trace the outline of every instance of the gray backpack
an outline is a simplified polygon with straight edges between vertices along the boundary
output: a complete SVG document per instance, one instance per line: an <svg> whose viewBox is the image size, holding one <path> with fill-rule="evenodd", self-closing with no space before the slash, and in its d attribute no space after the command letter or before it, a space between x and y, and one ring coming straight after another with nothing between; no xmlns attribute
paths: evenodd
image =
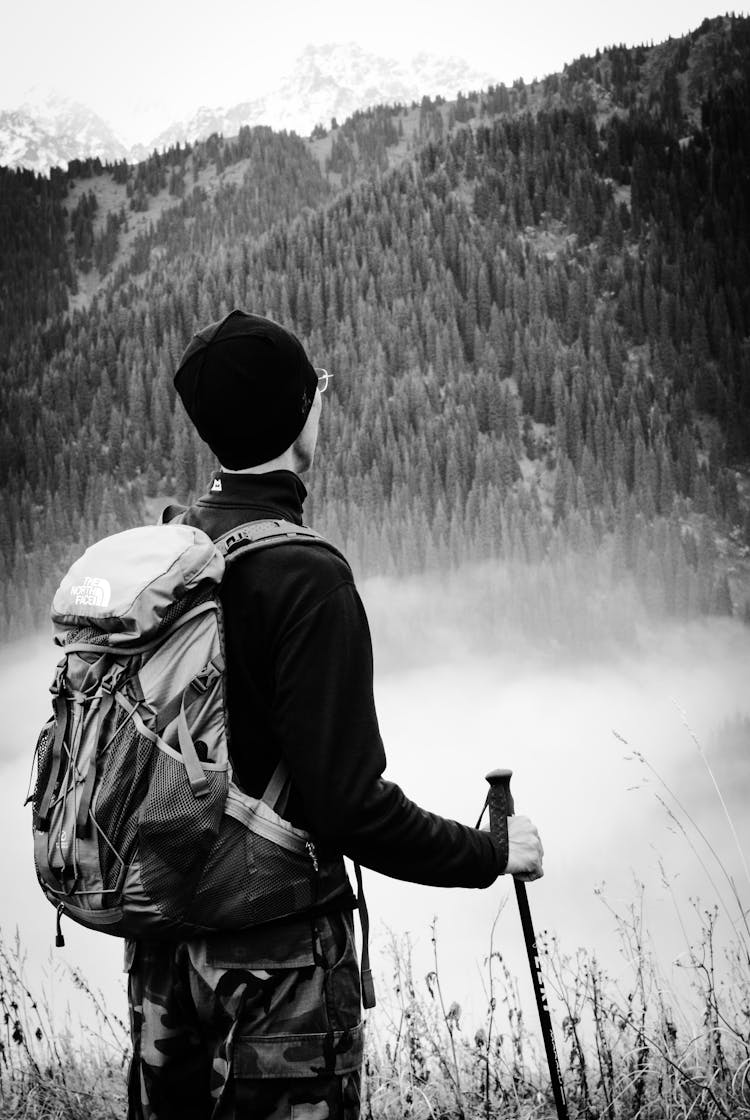
<svg viewBox="0 0 750 1120"><path fill-rule="evenodd" d="M32 794L35 861L39 883L58 913L57 944L63 944L59 921L63 913L85 926L121 937L189 936L253 926L350 896L342 858L322 859L311 836L281 817L289 777L282 762L260 800L247 796L233 781L228 749L221 608L217 593L227 563L248 550L296 541L329 544L312 530L282 521L260 521L239 527L215 542L195 527L172 524L132 529L98 541L69 569L54 598L52 616L62 654L52 686L53 710L38 739L35 789Z"/></svg>

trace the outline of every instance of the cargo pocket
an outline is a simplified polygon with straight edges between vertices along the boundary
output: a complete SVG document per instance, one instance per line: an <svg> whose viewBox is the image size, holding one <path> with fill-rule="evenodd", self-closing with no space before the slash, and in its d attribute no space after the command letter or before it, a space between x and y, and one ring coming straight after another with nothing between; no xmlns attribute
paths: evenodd
<svg viewBox="0 0 750 1120"><path fill-rule="evenodd" d="M233 1032L231 1061L235 1077L255 1079L293 1079L355 1072L361 1068L363 1042L359 1011L358 972L351 929L347 929L348 916L334 915L316 919L318 937L315 945L309 917L246 932L206 939L206 963L209 969L227 969L244 973L246 988L237 1030ZM237 974L230 981L214 976L212 980L230 988L241 979ZM334 1006L339 998L347 998L349 1006Z"/></svg>
<svg viewBox="0 0 750 1120"><path fill-rule="evenodd" d="M223 969L241 968L253 971L306 968L312 968L315 964L311 918L298 918L292 920L231 932L213 934L205 938L205 951L207 964L212 968Z"/></svg>

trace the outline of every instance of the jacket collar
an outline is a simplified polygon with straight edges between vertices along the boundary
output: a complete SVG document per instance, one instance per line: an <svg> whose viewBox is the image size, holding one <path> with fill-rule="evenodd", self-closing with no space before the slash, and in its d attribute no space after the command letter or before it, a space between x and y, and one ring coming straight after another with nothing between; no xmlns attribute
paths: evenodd
<svg viewBox="0 0 750 1120"><path fill-rule="evenodd" d="M241 509L255 515L248 520L267 517L280 518L302 525L302 509L307 493L306 487L294 472L287 470L278 470L260 474L241 474L218 471L214 474L208 492L199 499L198 505L205 507Z"/></svg>

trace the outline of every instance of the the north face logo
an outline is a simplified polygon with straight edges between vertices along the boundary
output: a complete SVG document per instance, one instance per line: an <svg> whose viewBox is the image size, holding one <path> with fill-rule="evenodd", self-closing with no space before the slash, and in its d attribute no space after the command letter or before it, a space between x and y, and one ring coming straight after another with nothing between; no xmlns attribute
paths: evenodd
<svg viewBox="0 0 750 1120"><path fill-rule="evenodd" d="M85 577L82 583L71 587L71 595L76 606L84 606L107 607L111 597L111 587L109 581L103 578L93 577Z"/></svg>

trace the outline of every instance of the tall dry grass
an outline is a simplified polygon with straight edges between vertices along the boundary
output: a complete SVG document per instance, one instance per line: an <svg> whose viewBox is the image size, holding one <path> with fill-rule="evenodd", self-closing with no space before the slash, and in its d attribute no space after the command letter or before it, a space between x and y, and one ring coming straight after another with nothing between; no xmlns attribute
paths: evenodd
<svg viewBox="0 0 750 1120"><path fill-rule="evenodd" d="M738 941L718 958L715 943L717 909L695 910L701 925L700 939L683 963L689 994L671 991L650 949L639 898L625 914L614 914L629 970L627 981L609 976L589 949L567 955L552 936L539 941L570 1115L583 1120L705 1120L750 1118L750 964L745 945ZM458 1005L446 1006L441 994L437 969L420 982L414 977L409 939L392 939L392 977L386 1012L369 1038L364 1116L370 1120L393 1120L426 1118L547 1120L556 1116L534 1006L521 1003L518 979L510 973L500 953L492 948L485 963L488 995L485 1023L464 1030Z"/></svg>
<svg viewBox="0 0 750 1120"><path fill-rule="evenodd" d="M709 905L676 896L668 876L662 867L663 887L673 895L675 918L685 940L679 963L681 983L676 989L662 966L645 923L645 888L636 880L630 905L623 911L615 909L600 891L602 902L609 909L621 948L618 976L610 975L589 947L568 954L554 936L542 935L538 940L571 1118L587 1120L750 1120L750 908L750 872L733 822L702 745L685 722L727 820L747 883L737 884L698 821L641 751L632 751L632 760L647 771L668 819L706 871L713 898ZM494 946L494 925L485 962L487 1007L484 1023L465 1031L458 1005L446 1006L440 986L436 930L433 925L434 967L422 981L415 978L409 939L391 939L392 977L385 1010L369 1040L364 1116L369 1120L392 1120L452 1117L458 1120L547 1120L556 1116L534 1005L521 1003L518 981Z"/></svg>
<svg viewBox="0 0 750 1120"><path fill-rule="evenodd" d="M48 991L32 991L26 979L22 947L18 935L11 946L0 938L0 1113L2 1120L122 1120L127 1112L125 1078L127 1062L127 1029L124 1021L107 1008L102 997L90 988L84 976L71 969L67 980L88 997L89 1013L85 1021L72 1021L69 1016L61 1025L59 1014L54 1014Z"/></svg>

